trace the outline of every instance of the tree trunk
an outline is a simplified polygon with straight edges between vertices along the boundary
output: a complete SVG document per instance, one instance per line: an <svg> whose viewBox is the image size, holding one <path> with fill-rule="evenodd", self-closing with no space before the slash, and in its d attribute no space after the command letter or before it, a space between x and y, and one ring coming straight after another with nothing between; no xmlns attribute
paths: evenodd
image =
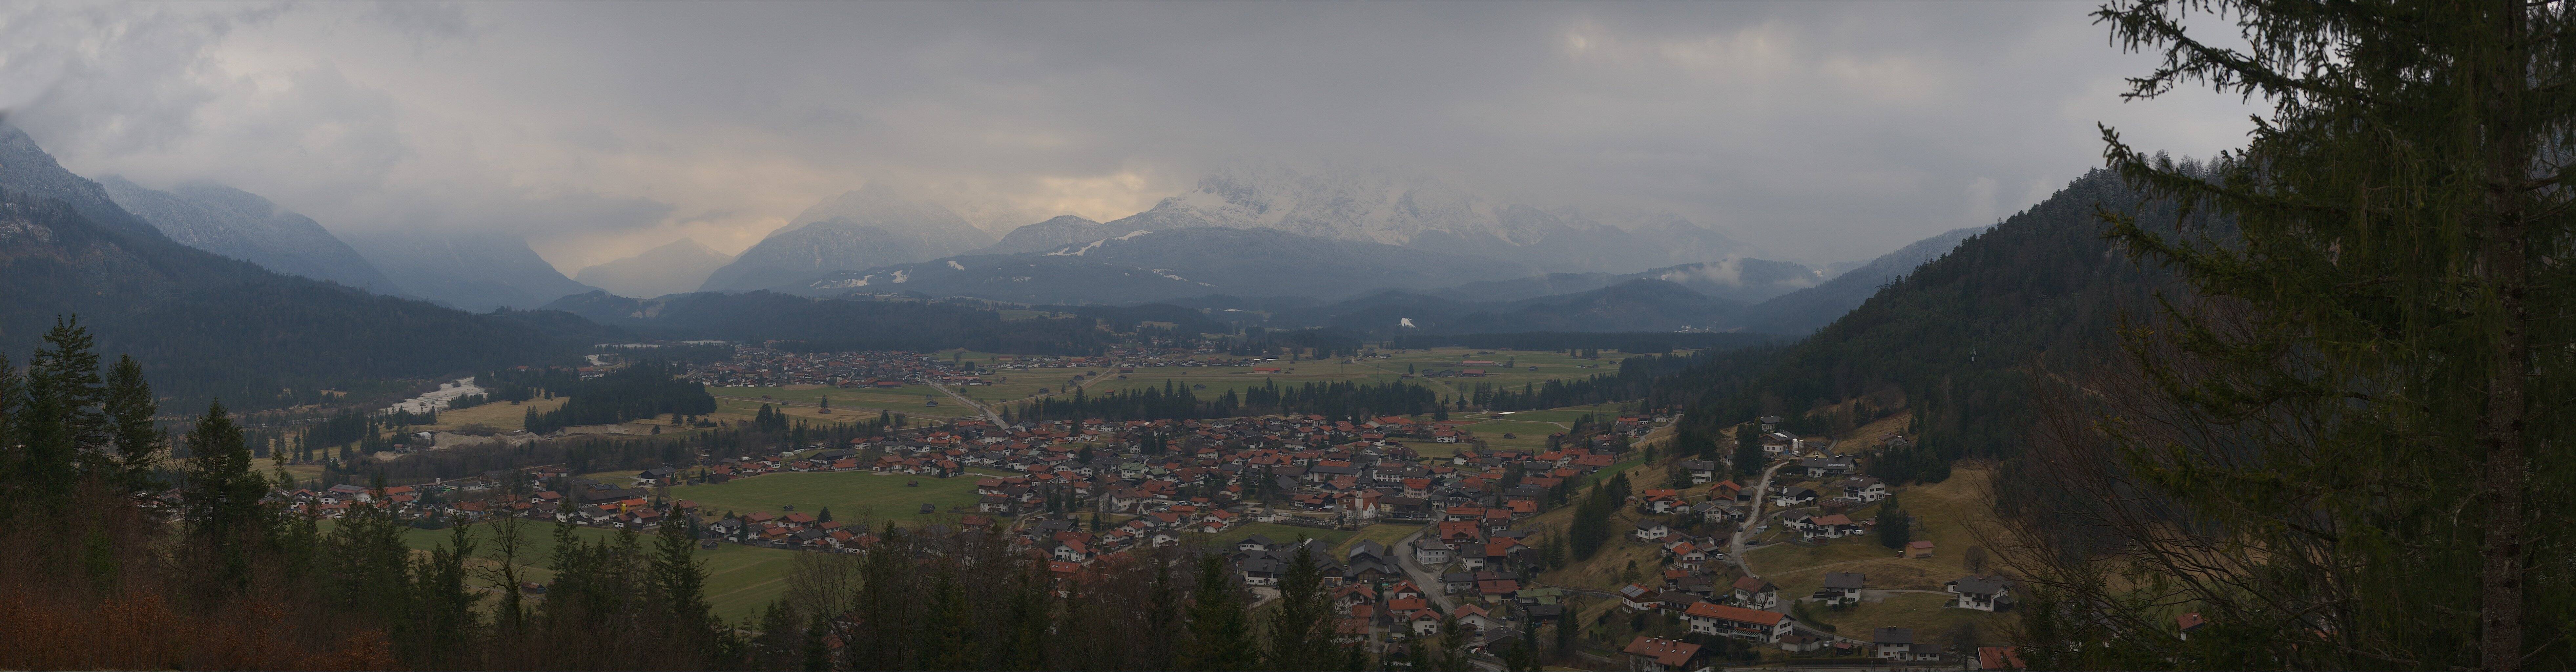
<svg viewBox="0 0 2576 672"><path fill-rule="evenodd" d="M2493 291L2497 321L2491 332L2491 358L2487 363L2488 398L2477 435L2485 460L2476 489L2486 503L2481 570L2481 667L2488 670L2519 670L2523 646L2525 499L2529 469L2526 457L2526 376L2530 365L2528 352L2527 257L2529 229L2524 194L2533 157L2524 101L2529 84L2526 10L2516 4L2495 13L2496 52L2484 77L2491 92L2483 101L2488 108L2490 229L2483 244L2484 284Z"/></svg>

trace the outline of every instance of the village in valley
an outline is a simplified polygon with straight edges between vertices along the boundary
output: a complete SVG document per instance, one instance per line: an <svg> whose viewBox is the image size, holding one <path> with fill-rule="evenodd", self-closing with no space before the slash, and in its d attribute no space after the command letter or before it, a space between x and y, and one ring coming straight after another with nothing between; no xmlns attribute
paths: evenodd
<svg viewBox="0 0 2576 672"><path fill-rule="evenodd" d="M2013 664L1998 630L2016 600L2013 581L1992 573L1973 533L1985 472L1966 465L1931 482L1891 483L1871 473L1879 454L1909 445L1899 411L1832 436L1795 436L1775 416L1747 420L1696 453L1675 441L1680 409L1616 403L1508 412L1479 407L1459 386L1474 378L1528 385L1615 367L1620 352L1362 351L1340 357L1285 359L1135 344L1092 358L890 352L803 353L740 346L729 359L693 365L678 378L708 386L716 413L649 417L609 427L567 427L546 438L673 440L755 423L794 424L785 441L733 456L693 451L620 472L545 464L399 485L337 483L275 492L291 507L328 521L359 505L386 508L414 524L417 545L435 544L435 528L506 517L576 526L583 536L688 526L712 568L715 606L740 618L778 595L789 553L863 554L889 534L1003 539L1063 581L1078 582L1162 548L1221 556L1255 605L1268 601L1299 553L1319 568L1333 598L1336 640L1387 661L1419 660L1423 647L1446 645L1498 662L1520 646L1558 652L1562 663L1595 669L1690 670L1838 660L1930 669L1992 669ZM1175 419L1029 418L1028 402L1147 389L1210 396L1310 381L1433 385L1443 390L1434 413L1354 417L1301 413ZM609 376L628 358L611 356L578 376ZM400 454L437 454L439 446L405 446Z"/></svg>

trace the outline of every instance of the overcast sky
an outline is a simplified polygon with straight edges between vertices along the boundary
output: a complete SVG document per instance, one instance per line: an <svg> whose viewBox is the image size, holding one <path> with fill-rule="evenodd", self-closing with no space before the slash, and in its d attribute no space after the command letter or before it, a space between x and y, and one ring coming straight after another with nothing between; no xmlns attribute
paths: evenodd
<svg viewBox="0 0 2576 672"><path fill-rule="evenodd" d="M1535 204L1619 205L1676 211L1793 260L1818 263L1870 257L1940 230L1994 222L2101 163L2097 121L2116 125L2133 144L2202 157L2242 142L2248 108L2213 94L2123 104L2121 77L2143 73L2152 59L2112 49L2086 3L966 3L51 4L0 2L0 108L75 171L159 185L207 178L259 193L343 231L379 227L492 227L524 232L565 272L687 236L728 252L745 248L810 204L876 179L943 199L996 232L1061 213L1111 220L1190 188L1209 165L1269 157L1363 160L1436 173Z"/></svg>

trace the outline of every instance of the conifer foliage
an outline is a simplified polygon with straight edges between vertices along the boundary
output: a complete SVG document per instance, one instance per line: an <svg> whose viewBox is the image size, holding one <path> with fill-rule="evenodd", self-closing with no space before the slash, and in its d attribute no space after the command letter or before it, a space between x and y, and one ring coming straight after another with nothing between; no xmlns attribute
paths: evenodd
<svg viewBox="0 0 2576 672"><path fill-rule="evenodd" d="M314 519L290 514L274 497L271 479L253 469L252 444L220 401L194 417L176 445L186 451L175 472L162 468L164 440L150 422L157 403L137 361L123 357L102 376L92 340L78 321L65 318L44 339L24 373L0 364L0 563L20 570L0 574L0 668L108 668L389 669L739 667L744 647L708 607L692 527L674 521L646 548L632 533L587 543L566 526L557 532L557 554L550 560L524 556L523 521L455 527L434 551L417 555L404 541L413 527L365 501L325 529ZM517 563L548 562L557 590L532 610L519 589ZM504 586L496 609L480 584ZM478 566L510 566L477 580Z"/></svg>
<svg viewBox="0 0 2576 672"><path fill-rule="evenodd" d="M2201 164L2136 150L2105 128L2108 160L2128 182L2187 211L2222 215L2169 228L2149 219L2108 212L2112 236L2136 260L2171 270L2191 291L2127 325L2128 362L2082 375L2049 401L2035 476L2068 484L2079 519L2056 521L2104 532L2089 545L2036 533L2026 556L2009 559L2044 586L2049 608L2029 608L2035 667L2562 668L2575 664L2565 606L2576 589L2564 527L2576 457L2568 449L2569 415L2551 408L2572 397L2576 286L2576 191L2576 9L2563 2L2433 3L2136 2L2115 2L2096 14L2122 46L2161 55L2162 65L2132 81L2132 99L2198 85L2271 103L2246 148ZM2164 613L2198 611L2210 624L2183 639ZM2235 23L2235 34L2207 40L2202 17Z"/></svg>

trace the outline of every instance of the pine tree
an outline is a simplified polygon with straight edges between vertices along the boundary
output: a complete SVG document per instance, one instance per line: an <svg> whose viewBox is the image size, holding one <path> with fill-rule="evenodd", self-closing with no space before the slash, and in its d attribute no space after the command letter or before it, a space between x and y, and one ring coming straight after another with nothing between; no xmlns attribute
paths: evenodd
<svg viewBox="0 0 2576 672"><path fill-rule="evenodd" d="M1213 554L1200 556L1197 586L1188 609L1188 631L1190 636L1180 660L1183 669L1235 672L1252 670L1257 667L1250 623L1243 604L1236 594L1235 583L1223 557Z"/></svg>
<svg viewBox="0 0 2576 672"><path fill-rule="evenodd" d="M2103 525L2091 548L2132 548L2121 563L2165 580L2141 586L2048 557L2032 580L2066 592L2067 633L2117 628L2100 640L2032 665L2228 666L2254 660L2293 668L2561 668L2576 665L2557 606L2576 590L2576 576L2555 568L2572 541L2550 531L2569 506L2571 418L2554 408L2570 396L2569 335L2576 334L2573 174L2576 8L2566 3L2188 3L2141 0L2113 3L2095 14L2124 48L2161 54L2162 64L2132 81L2127 97L2150 99L2191 84L2273 103L2245 148L2200 165L2134 149L2105 127L2108 162L2131 184L2183 207L2172 223L2112 214L2110 234L2134 257L2172 271L2196 299L2176 299L2126 332L2131 361L2067 393L2033 465L2080 497ZM2229 635L2169 638L2141 604L2191 604ZM2200 40L2198 13L2233 25L2220 43ZM2075 464L2122 465L2116 476L2086 476Z"/></svg>
<svg viewBox="0 0 2576 672"><path fill-rule="evenodd" d="M1768 465L1769 459L1761 444L1761 434L1754 423L1747 422L1738 426L1735 431L1736 447L1733 457L1735 473L1740 477L1758 476Z"/></svg>
<svg viewBox="0 0 2576 672"><path fill-rule="evenodd" d="M25 464L25 447L21 424L30 419L27 415L25 384L17 369L11 365L5 354L0 354L0 480L0 485L16 486L23 485L15 472ZM0 518L14 511L7 497L0 497Z"/></svg>
<svg viewBox="0 0 2576 672"><path fill-rule="evenodd" d="M402 540L407 526L394 519L389 511L364 502L350 506L348 514L339 520L321 545L322 583L326 601L335 608L373 622L393 625L398 637L409 634L409 617L415 613L411 553Z"/></svg>
<svg viewBox="0 0 2576 672"><path fill-rule="evenodd" d="M688 530L689 526L678 520L665 520L658 529L650 572L653 597L667 617L674 636L703 641L712 635L717 624L704 593L707 569L694 556L698 541Z"/></svg>
<svg viewBox="0 0 2576 672"><path fill-rule="evenodd" d="M975 619L965 583L954 571L944 568L932 577L926 597L925 611L927 619L919 633L920 639L915 646L922 659L921 669L936 670L976 670L982 654L978 645L979 624Z"/></svg>
<svg viewBox="0 0 2576 672"><path fill-rule="evenodd" d="M152 419L159 407L140 364L130 356L122 356L110 370L105 389L103 408L108 420L118 468L118 481L129 490L143 491L156 490L164 485L155 481L154 472L159 466L163 437L154 427Z"/></svg>
<svg viewBox="0 0 2576 672"><path fill-rule="evenodd" d="M251 458L243 436L219 401L210 405L186 437L192 454L185 485L181 491L182 515L191 538L214 553L217 574L225 584L240 587L248 578L250 554L264 538L266 509L261 501L269 489L265 477L252 471Z"/></svg>
<svg viewBox="0 0 2576 672"><path fill-rule="evenodd" d="M92 338L76 318L58 318L56 326L44 335L26 370L25 384L26 403L21 412L20 440L24 442L14 466L18 480L34 487L41 496L39 501L49 508L63 507L84 463L93 467L114 463L105 450L110 439L107 420L98 407L104 394Z"/></svg>
<svg viewBox="0 0 2576 672"><path fill-rule="evenodd" d="M1875 527L1880 543L1887 548L1902 550L1911 540L1910 515L1899 506L1896 499L1892 495L1882 505L1877 515Z"/></svg>
<svg viewBox="0 0 2576 672"><path fill-rule="evenodd" d="M438 662L452 661L478 633L483 625L475 610L485 595L468 584L465 560L473 555L476 545L470 537L468 525L452 527L449 541L432 550L414 570L415 592L421 609L418 617L421 629L411 659Z"/></svg>
<svg viewBox="0 0 2576 672"><path fill-rule="evenodd" d="M1334 633L1330 601L1324 590L1319 563L1313 550L1316 546L1301 539L1278 583L1280 607L1270 621L1268 667L1275 670L1317 670L1336 666L1337 660L1330 639Z"/></svg>

